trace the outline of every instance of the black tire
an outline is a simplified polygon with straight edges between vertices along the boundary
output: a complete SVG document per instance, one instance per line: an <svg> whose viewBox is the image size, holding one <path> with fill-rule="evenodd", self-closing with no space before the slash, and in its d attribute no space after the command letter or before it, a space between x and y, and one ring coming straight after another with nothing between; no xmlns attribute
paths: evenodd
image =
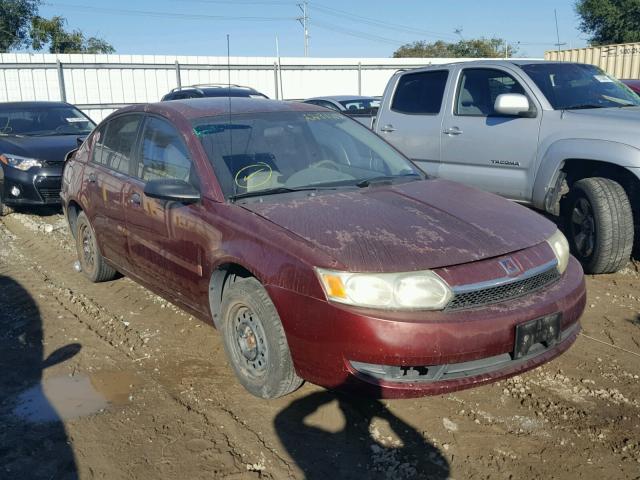
<svg viewBox="0 0 640 480"><path fill-rule="evenodd" d="M117 276L117 271L105 263L105 261L100 252L96 240L95 233L86 215L82 211L78 216L76 222L76 232L75 239L78 259L85 275L90 281L96 283L112 280Z"/></svg>
<svg viewBox="0 0 640 480"><path fill-rule="evenodd" d="M582 264L586 273L592 274L613 273L625 266L629 261L634 241L634 226L632 209L626 192L620 184L610 179L598 177L592 177L576 181L569 193L564 211L567 237L573 254Z"/></svg>
<svg viewBox="0 0 640 480"><path fill-rule="evenodd" d="M234 282L226 284L223 295L221 309L221 327L226 353L238 379L248 392L260 398L271 399L277 398L293 392L301 386L303 381L296 373L291 357L283 327L277 312L267 293L260 283L254 278L238 279Z"/></svg>

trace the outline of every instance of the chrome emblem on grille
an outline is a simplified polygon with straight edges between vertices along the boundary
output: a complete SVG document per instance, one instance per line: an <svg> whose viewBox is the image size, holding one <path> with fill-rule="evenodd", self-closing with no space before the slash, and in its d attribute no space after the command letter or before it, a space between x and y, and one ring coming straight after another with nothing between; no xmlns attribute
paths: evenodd
<svg viewBox="0 0 640 480"><path fill-rule="evenodd" d="M503 269L509 276L513 276L520 273L521 271L520 267L516 263L511 257L507 258L499 261L499 263Z"/></svg>

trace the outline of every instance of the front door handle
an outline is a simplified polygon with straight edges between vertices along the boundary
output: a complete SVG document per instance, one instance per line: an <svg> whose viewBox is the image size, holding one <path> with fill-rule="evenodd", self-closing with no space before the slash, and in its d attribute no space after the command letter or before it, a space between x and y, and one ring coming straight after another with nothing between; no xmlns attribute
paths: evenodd
<svg viewBox="0 0 640 480"><path fill-rule="evenodd" d="M443 131L444 134L451 135L460 135L464 132L462 130L457 127L454 126Z"/></svg>
<svg viewBox="0 0 640 480"><path fill-rule="evenodd" d="M129 200L132 205L139 206L141 205L141 198L140 194L133 192L135 193L132 193Z"/></svg>
<svg viewBox="0 0 640 480"><path fill-rule="evenodd" d="M382 132L389 133L394 132L396 129L390 124L384 125L381 129Z"/></svg>
<svg viewBox="0 0 640 480"><path fill-rule="evenodd" d="M97 176L96 174L92 172L93 173L89 173L88 178L88 182L91 183L96 183L97 181Z"/></svg>

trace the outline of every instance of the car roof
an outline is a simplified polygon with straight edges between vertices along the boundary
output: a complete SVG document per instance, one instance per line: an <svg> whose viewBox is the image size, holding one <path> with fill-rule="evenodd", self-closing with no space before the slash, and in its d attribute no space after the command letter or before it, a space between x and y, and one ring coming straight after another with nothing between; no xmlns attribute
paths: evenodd
<svg viewBox="0 0 640 480"><path fill-rule="evenodd" d="M432 64L412 69L402 69L397 72L401 74L408 73L415 73L423 71L437 70L445 67L449 67L458 65L479 66L501 66L505 67L514 66L519 66L534 64L583 64L580 62L571 62L551 61L535 59L511 59L494 59L474 60L453 62L438 64Z"/></svg>
<svg viewBox="0 0 640 480"><path fill-rule="evenodd" d="M297 111L313 111L326 112L324 108L310 104L298 102L289 102L260 98L234 97L202 97L198 98L175 100L146 104L132 105L119 110L118 113L125 112L137 112L154 113L165 116L177 115L189 120L212 116L234 114Z"/></svg>
<svg viewBox="0 0 640 480"><path fill-rule="evenodd" d="M64 102L50 101L17 101L15 102L0 102L0 111L4 108L10 108L12 109L17 107L20 108L49 107L70 107L77 108L72 105L68 103Z"/></svg>
<svg viewBox="0 0 640 480"><path fill-rule="evenodd" d="M365 99L370 100L368 99L374 100L374 98L369 96L351 95L335 95L331 96L327 96L311 97L304 100L326 100L343 101L360 100Z"/></svg>

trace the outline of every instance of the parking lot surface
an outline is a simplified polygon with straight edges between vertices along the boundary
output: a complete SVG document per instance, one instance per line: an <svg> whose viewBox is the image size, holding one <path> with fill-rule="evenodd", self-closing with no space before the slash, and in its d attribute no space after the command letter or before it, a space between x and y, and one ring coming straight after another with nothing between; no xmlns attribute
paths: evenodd
<svg viewBox="0 0 640 480"><path fill-rule="evenodd" d="M124 277L104 284L91 284L72 268L77 255L64 219L58 212L41 211L36 214L18 213L0 219L0 416L0 477L45 479L92 478L160 478L167 479L256 478L279 479L369 478L376 479L434 478L640 478L640 272L633 262L619 273L588 278L588 302L582 321L583 331L573 348L553 362L526 374L491 385L439 397L386 401L348 397L308 384L287 397L267 402L250 396L235 379L216 331Z"/></svg>

